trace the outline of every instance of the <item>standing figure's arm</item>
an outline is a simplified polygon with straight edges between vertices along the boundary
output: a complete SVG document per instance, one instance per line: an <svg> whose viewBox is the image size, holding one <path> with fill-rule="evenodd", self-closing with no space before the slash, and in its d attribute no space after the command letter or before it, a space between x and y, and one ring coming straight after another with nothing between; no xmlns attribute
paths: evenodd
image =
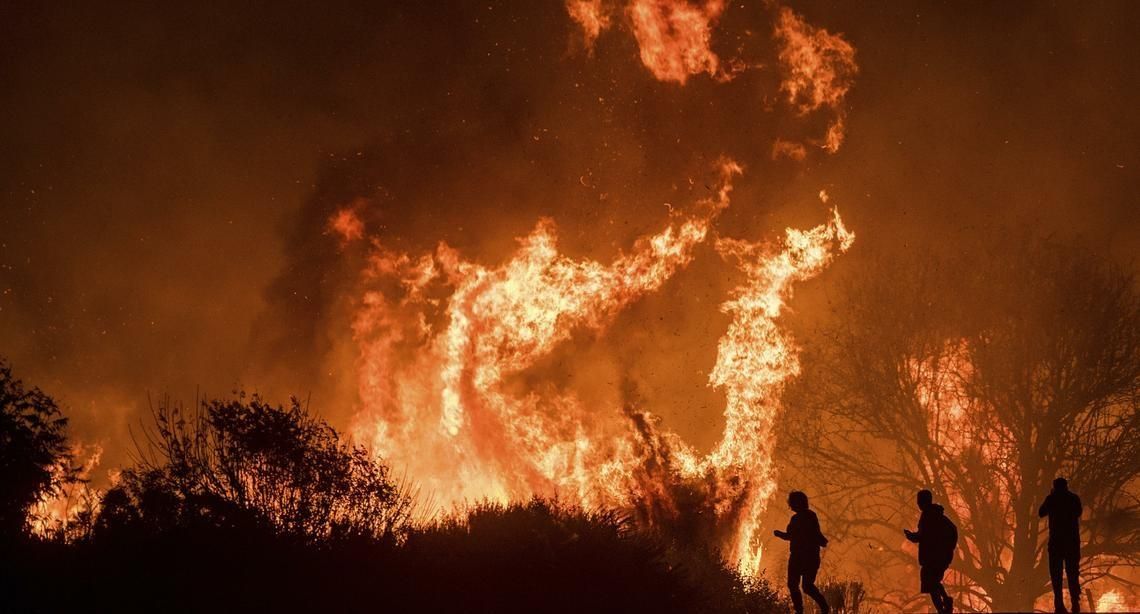
<svg viewBox="0 0 1140 614"><path fill-rule="evenodd" d="M1082 516L1083 512L1083 507L1079 496L1074 494L1073 497L1075 504L1075 516L1078 518Z"/></svg>
<svg viewBox="0 0 1140 614"><path fill-rule="evenodd" d="M904 533L909 541L916 543L919 543L926 532L924 530L924 520L926 520L926 514L924 513L919 519L916 531L911 531L904 529Z"/></svg>
<svg viewBox="0 0 1140 614"><path fill-rule="evenodd" d="M1043 517L1047 516L1049 512L1050 502L1052 495L1048 495L1042 504L1039 509L1039 517Z"/></svg>

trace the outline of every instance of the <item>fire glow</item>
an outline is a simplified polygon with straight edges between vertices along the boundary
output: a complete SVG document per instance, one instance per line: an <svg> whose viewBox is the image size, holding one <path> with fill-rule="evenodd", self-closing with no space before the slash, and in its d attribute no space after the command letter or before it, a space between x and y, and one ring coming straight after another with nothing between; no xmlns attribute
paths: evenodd
<svg viewBox="0 0 1140 614"><path fill-rule="evenodd" d="M505 502L540 496L558 498L585 507L641 508L650 522L677 520L684 513L674 495L681 487L699 493L703 510L712 510L716 546L746 576L759 573L761 517L777 485L772 461L782 385L799 371L797 346L776 323L795 282L816 276L855 241L835 208L827 221L809 230L787 229L779 242L754 242L717 236L714 226L743 168L728 158L716 162L717 183L706 197L685 208L672 208L660 232L637 239L629 250L609 263L572 259L558 252L556 222L541 218L507 261L493 267L470 260L443 242L430 254L396 252L369 236L359 212L368 203L359 199L335 211L324 229L343 246L367 240L369 247L351 330L358 349L358 409L353 434L407 475L443 514L462 504L486 500ZM695 247L711 240L715 252L735 265L745 278L720 306L731 319L720 341L707 384L725 394L723 433L709 453L701 454L646 409L629 402L608 407L586 406L572 393L539 386L520 391L509 383L580 331L602 336L620 312L642 297L657 291L694 258ZM730 81L749 64L738 58L723 60L711 49L714 27L726 7L722 1L631 0L620 11L601 0L567 0L567 16L580 27L588 51L608 28L625 27L637 42L641 62L655 79L680 85L703 73L718 82ZM842 141L845 97L855 72L854 49L839 36L811 26L789 9L779 8L774 28L787 103L800 116L823 109L835 114L824 141L806 141L834 154ZM41 504L42 533L61 523L75 503L69 493ZM805 144L778 139L772 153L801 161L807 156ZM84 472L99 464L97 453Z"/></svg>
<svg viewBox="0 0 1140 614"><path fill-rule="evenodd" d="M392 252L375 242L365 277L399 285L398 298L373 290L363 296L353 329L360 348L359 391L362 405L357 432L396 467L403 467L442 507L480 500L504 501L551 495L585 506L631 506L651 500L669 510L669 489L681 481L701 481L727 537L723 552L746 573L756 573L759 556L759 519L776 485L771 463L780 385L798 370L794 342L774 323L794 282L816 275L855 239L833 209L831 220L807 231L789 229L778 245L718 238L715 251L737 263L747 279L721 307L733 319L721 340L708 384L726 392L724 434L711 453L702 457L674 433L658 431L654 417L630 407L585 407L573 394L537 389L513 395L505 381L530 367L581 328L601 335L619 312L643 295L656 291L693 258L694 247L708 239L715 219L729 203L733 177L742 171L733 161L720 163L721 182L712 195L674 213L660 232L637 240L631 250L608 264L567 258L557 252L555 223L542 219L507 262L492 268L466 260L447 245L420 256Z"/></svg>
<svg viewBox="0 0 1140 614"><path fill-rule="evenodd" d="M587 507L603 506L640 509L650 523L675 521L685 513L676 499L678 489L699 493L701 510L710 512L714 544L745 575L759 572L760 519L777 485L772 461L782 385L799 371L795 342L775 324L795 283L818 274L855 240L833 208L829 221L809 230L788 229L781 241L770 243L714 237L716 220L729 203L733 179L743 171L735 161L722 159L715 170L719 180L706 197L685 208L672 209L660 232L639 239L610 263L572 259L558 252L556 222L542 218L506 261L494 267L469 260L445 243L426 255L404 253L372 240L352 329L358 349L358 413L354 434L406 474L443 510L479 500L508 501L546 495ZM652 412L629 401L608 407L586 406L572 392L512 383L580 331L602 336L619 313L641 297L657 291L694 258L694 248L707 241L743 273L743 281L720 306L730 318L707 383L725 394L723 434L708 454L700 454L676 434L664 429ZM747 63L737 58L722 60L712 49L713 31L725 5L717 0L698 4L677 0L632 0L620 11L599 0L573 0L565 4L569 18L579 26L588 51L609 27L625 28L637 42L642 63L655 79L683 86L689 78L704 74L719 82L730 81ZM781 9L774 26L787 102L799 116L825 108L836 115L820 148L833 152L842 141L842 104L855 70L854 49L838 36L813 28L788 9ZM351 210L340 210L328 225L345 242L364 239ZM804 145L795 143L796 159L804 159Z"/></svg>

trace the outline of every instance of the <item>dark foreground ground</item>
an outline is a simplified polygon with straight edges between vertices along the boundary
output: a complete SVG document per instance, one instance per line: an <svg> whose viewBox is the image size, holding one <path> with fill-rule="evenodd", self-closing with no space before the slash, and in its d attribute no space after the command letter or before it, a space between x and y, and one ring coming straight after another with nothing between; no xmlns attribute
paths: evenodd
<svg viewBox="0 0 1140 614"><path fill-rule="evenodd" d="M0 573L4 612L219 612L242 611L325 612L379 611L431 612L786 612L786 604L766 582L747 582L721 564L714 554L685 549L634 530L627 521L612 514L589 514L565 509L549 502L535 501L528 504L480 507L465 517L411 532L398 542L346 538L308 544L269 532L235 528L187 527L153 533L101 533L77 543L33 542L9 545Z"/></svg>

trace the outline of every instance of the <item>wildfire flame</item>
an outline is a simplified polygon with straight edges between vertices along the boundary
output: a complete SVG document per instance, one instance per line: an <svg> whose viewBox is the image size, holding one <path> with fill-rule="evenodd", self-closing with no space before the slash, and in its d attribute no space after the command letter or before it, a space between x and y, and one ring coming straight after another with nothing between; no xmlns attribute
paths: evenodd
<svg viewBox="0 0 1140 614"><path fill-rule="evenodd" d="M329 221L328 230L334 233L340 240L342 244L361 239L364 234L364 225L354 209L347 208L339 210Z"/></svg>
<svg viewBox="0 0 1140 614"><path fill-rule="evenodd" d="M772 34L777 46L781 79L780 90L797 114L803 116L823 110L829 113L827 128L821 138L806 139L806 143L835 154L840 148L846 133L846 111L844 103L859 70L855 60L855 48L840 35L812 26L790 8L777 6ZM742 71L765 66L736 56L723 62L712 48L713 30L726 8L724 0L628 0L625 5L626 25L636 40L642 63L657 80L684 85L693 75L706 74L719 81L730 81ZM594 42L613 23L603 0L566 0L566 12L580 28L587 50L592 54ZM780 138L773 143L771 157L803 161L807 154L805 144Z"/></svg>
<svg viewBox="0 0 1140 614"><path fill-rule="evenodd" d="M610 26L610 18L604 11L602 0L567 0L566 5L567 11L572 20L581 26L586 48L592 51L594 43L603 31Z"/></svg>
<svg viewBox="0 0 1140 614"><path fill-rule="evenodd" d="M820 146L832 154L839 150L845 131L845 110L843 102L854 81L858 68L854 60L855 49L840 36L810 25L788 7L780 8L774 34L781 47L778 57L786 73L780 89L787 94L788 101L802 115L824 108L832 109L835 115Z"/></svg>
<svg viewBox="0 0 1140 614"><path fill-rule="evenodd" d="M712 195L674 213L663 230L635 241L632 249L607 265L591 260L573 260L557 252L555 222L542 219L506 262L495 268L467 261L447 245L416 258L375 244L364 279L390 288L364 292L353 329L360 348L359 385L361 408L356 432L445 506L480 499L503 501L553 495L584 506L627 506L666 496L673 484L686 480L705 481L712 509L728 528L722 548L744 573L755 573L759 559L759 518L776 484L771 459L780 385L799 370L794 343L775 323L793 282L815 275L854 241L835 210L827 223L806 231L789 229L779 246L728 239L716 240L716 251L737 263L747 279L721 307L734 318L720 344L709 384L726 391L724 437L708 456L699 456L675 434L659 431L651 415L619 407L585 407L573 394L532 387L521 392L510 381L581 329L602 333L621 310L643 295L653 292L693 259L693 249L707 239L716 216L727 206L738 164L725 160L719 166L720 183ZM667 471L647 470L647 466L668 458Z"/></svg>
<svg viewBox="0 0 1140 614"><path fill-rule="evenodd" d="M1104 613L1117 612L1128 612L1133 610L1126 601L1125 597L1120 591L1113 589L1102 594L1097 601L1095 611Z"/></svg>
<svg viewBox="0 0 1140 614"><path fill-rule="evenodd" d="M724 0L709 0L702 5L695 5L683 0L632 0L627 10L635 37L639 45L641 60L657 79L684 84L689 76L704 73L714 76L719 74L720 59L710 48L712 25L724 10Z"/></svg>
<svg viewBox="0 0 1140 614"><path fill-rule="evenodd" d="M59 489L42 498L33 505L27 516L32 534L45 538L50 537L57 531L65 530L82 506L93 503L83 499L90 494L85 487L102 460L103 448L100 444L80 444L75 445L70 451L71 458L63 460L50 468L54 481L62 482ZM72 459L83 459L77 466L72 465ZM73 477L72 481L66 480L67 475Z"/></svg>

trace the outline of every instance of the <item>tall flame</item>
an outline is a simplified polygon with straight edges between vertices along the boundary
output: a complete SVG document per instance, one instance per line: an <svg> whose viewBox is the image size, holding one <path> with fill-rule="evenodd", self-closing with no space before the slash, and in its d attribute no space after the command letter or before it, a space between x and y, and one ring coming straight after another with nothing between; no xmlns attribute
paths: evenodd
<svg viewBox="0 0 1140 614"><path fill-rule="evenodd" d="M725 389L727 395L725 435L706 461L719 471L737 470L753 485L745 501L744 513L730 554L743 573L751 575L757 571L760 558L759 537L759 519L775 487L772 458L774 443L773 425L780 407L779 399L782 383L800 371L794 341L776 325L775 319L780 314L793 282L807 279L817 274L830 263L836 252L846 251L854 241L854 235L845 228L837 210L833 209L831 221L807 231L787 229L781 250L773 255L761 244L732 240L718 240L716 247L722 255L736 259L749 280L721 307L734 318L719 343L717 361L710 375L710 384Z"/></svg>
<svg viewBox="0 0 1140 614"><path fill-rule="evenodd" d="M747 280L722 307L733 319L721 343L709 384L726 390L725 433L714 450L702 458L673 433L658 433L653 418L624 408L585 407L575 395L539 386L520 387L512 380L581 329L602 333L624 307L658 288L692 260L694 247L706 240L716 216L728 205L732 178L742 171L733 161L719 165L720 183L711 196L675 213L661 232L636 240L632 249L607 265L591 260L573 260L557 252L554 221L541 220L510 259L495 268L467 261L447 245L416 258L375 245L364 280L389 289L365 292L353 328L361 352L359 380L361 411L356 432L397 467L402 467L442 506L485 498L503 501L539 495L560 497L582 505L630 506L660 496L682 479L709 482L708 495L719 520L729 525L723 549L745 573L755 573L759 559L759 518L775 486L771 458L780 384L799 370L793 341L774 323L793 282L817 274L854 240L835 212L828 223L807 231L789 230L779 247L722 238L715 243L718 252L737 261ZM667 472L646 470L653 459L671 458Z"/></svg>

